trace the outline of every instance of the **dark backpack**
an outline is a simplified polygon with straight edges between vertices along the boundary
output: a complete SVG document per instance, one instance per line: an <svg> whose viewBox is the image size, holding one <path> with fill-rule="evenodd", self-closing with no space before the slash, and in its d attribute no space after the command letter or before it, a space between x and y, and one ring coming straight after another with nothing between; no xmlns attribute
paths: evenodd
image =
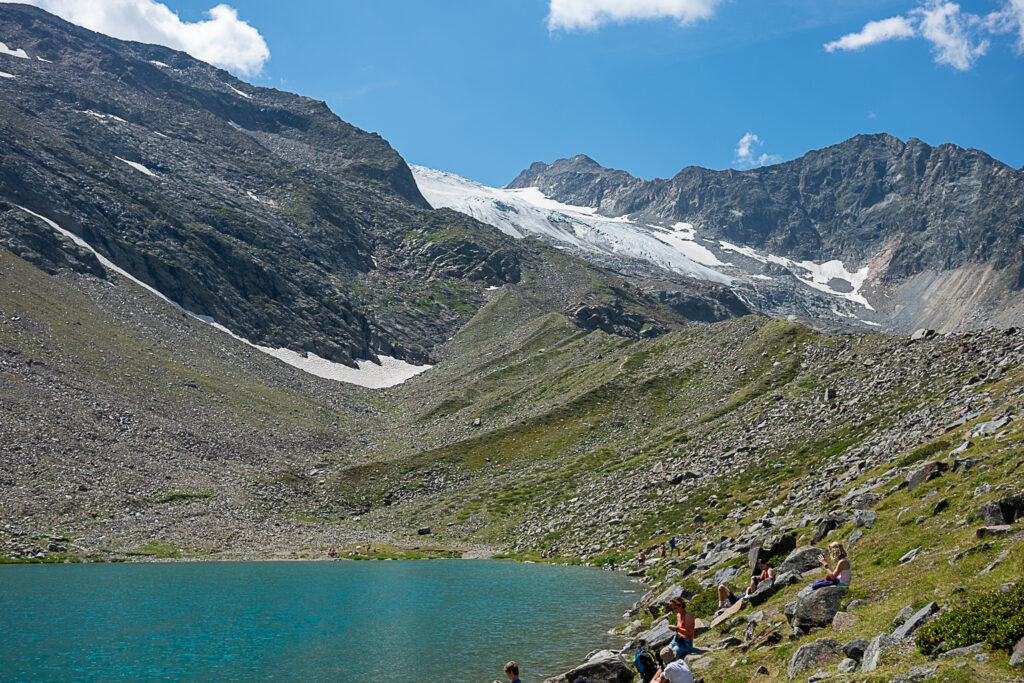
<svg viewBox="0 0 1024 683"><path fill-rule="evenodd" d="M643 683L647 683L653 678L659 667L657 661L652 653L646 650L641 650L633 657L633 664L640 676Z"/></svg>

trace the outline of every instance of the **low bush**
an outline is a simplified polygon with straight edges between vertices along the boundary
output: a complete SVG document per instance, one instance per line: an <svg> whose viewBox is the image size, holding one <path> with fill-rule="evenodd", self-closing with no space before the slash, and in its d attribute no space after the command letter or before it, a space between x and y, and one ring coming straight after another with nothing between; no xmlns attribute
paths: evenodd
<svg viewBox="0 0 1024 683"><path fill-rule="evenodd" d="M1008 594L999 590L970 597L962 604L951 609L920 629L915 638L918 649L926 655L983 642L993 649L1010 650L1024 635L1024 582L1018 582Z"/></svg>

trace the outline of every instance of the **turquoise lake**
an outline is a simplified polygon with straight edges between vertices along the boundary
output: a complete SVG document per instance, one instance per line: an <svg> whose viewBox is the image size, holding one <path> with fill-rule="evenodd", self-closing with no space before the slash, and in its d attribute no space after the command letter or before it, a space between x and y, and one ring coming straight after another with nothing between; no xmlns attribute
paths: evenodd
<svg viewBox="0 0 1024 683"><path fill-rule="evenodd" d="M619 574L594 569L469 560L429 560L393 562L324 562L157 564L0 565L0 681L193 680L412 681L486 682L503 679L502 667L510 658L520 663L523 682L540 681L578 663L589 651L617 643L604 634L637 598L640 586Z"/></svg>

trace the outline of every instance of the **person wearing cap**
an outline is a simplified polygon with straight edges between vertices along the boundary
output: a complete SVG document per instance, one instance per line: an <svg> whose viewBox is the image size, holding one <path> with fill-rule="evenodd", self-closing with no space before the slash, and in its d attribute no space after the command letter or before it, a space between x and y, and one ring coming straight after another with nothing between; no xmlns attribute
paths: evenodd
<svg viewBox="0 0 1024 683"><path fill-rule="evenodd" d="M663 662L667 662L657 673L651 683L695 683L694 677L691 671L683 659L676 659L673 648L666 646L660 651L659 655Z"/></svg>

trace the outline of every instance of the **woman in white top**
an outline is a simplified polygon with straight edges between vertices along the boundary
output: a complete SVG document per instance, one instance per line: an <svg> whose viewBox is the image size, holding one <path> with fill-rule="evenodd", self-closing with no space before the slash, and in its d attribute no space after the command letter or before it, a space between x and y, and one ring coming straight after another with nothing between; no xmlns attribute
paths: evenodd
<svg viewBox="0 0 1024 683"><path fill-rule="evenodd" d="M851 565L844 547L838 542L831 542L828 547L828 552L831 563L825 560L824 555L820 559L821 563L826 569L826 574L825 579L833 585L841 586L845 587L849 586L852 578L852 572Z"/></svg>

